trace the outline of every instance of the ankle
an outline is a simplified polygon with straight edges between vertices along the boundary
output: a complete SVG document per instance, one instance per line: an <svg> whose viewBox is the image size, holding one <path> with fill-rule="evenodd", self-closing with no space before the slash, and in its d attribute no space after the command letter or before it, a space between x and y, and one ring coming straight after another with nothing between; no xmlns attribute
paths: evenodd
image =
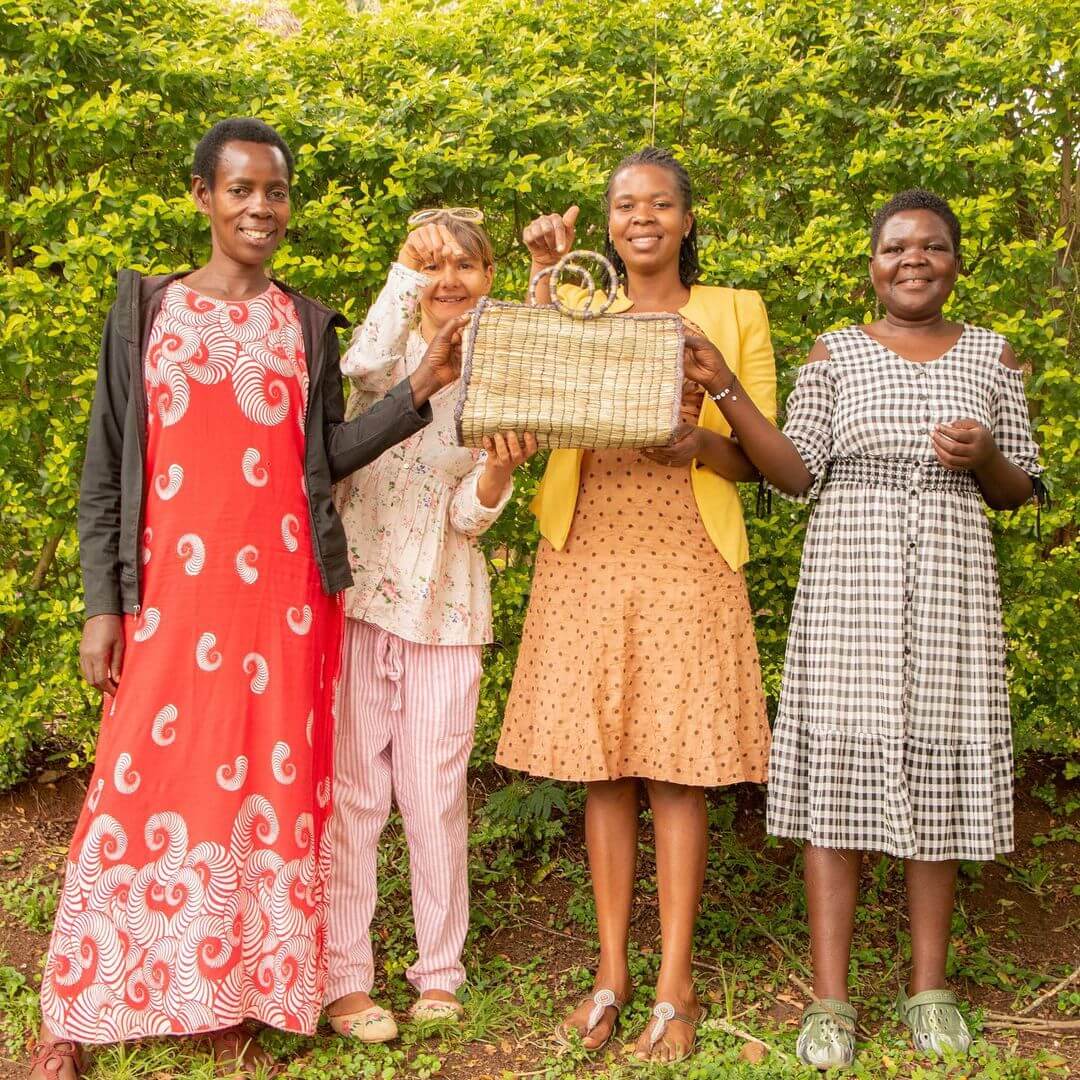
<svg viewBox="0 0 1080 1080"><path fill-rule="evenodd" d="M685 962L681 961L677 963L660 963L660 971L657 976L657 990L663 990L665 994L672 994L683 997L693 996L693 974L690 969L689 956Z"/></svg>
<svg viewBox="0 0 1080 1080"><path fill-rule="evenodd" d="M620 1000L627 1001L632 989L632 983L628 967L624 964L620 966L605 964L602 960L596 970L594 977L594 989L605 988L610 988Z"/></svg>
<svg viewBox="0 0 1080 1080"><path fill-rule="evenodd" d="M935 973L925 974L913 972L909 980L907 988L907 996L911 997L916 994L932 990L941 990L947 988L947 981L943 973Z"/></svg>
<svg viewBox="0 0 1080 1080"><path fill-rule="evenodd" d="M437 988L430 988L419 991L418 998L423 999L441 1001L452 1003L458 1002L458 998L455 992Z"/></svg>
<svg viewBox="0 0 1080 1080"><path fill-rule="evenodd" d="M820 1000L834 1000L849 1003L849 992L846 980L815 977L813 984L813 995Z"/></svg>
<svg viewBox="0 0 1080 1080"><path fill-rule="evenodd" d="M698 1004L698 996L691 983L672 981L657 980L657 985L653 992L653 998L659 1001L670 1001L675 1007L676 1012L685 1012Z"/></svg>
<svg viewBox="0 0 1080 1080"><path fill-rule="evenodd" d="M329 1004L325 1009L327 1016L336 1016L363 1011L374 1006L374 1002L369 993L363 992L354 992L342 996Z"/></svg>

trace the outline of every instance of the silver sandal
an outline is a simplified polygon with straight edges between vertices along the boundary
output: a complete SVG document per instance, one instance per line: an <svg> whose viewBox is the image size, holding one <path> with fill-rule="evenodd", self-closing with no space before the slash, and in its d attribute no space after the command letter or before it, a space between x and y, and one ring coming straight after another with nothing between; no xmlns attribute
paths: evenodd
<svg viewBox="0 0 1080 1080"><path fill-rule="evenodd" d="M849 1003L827 998L813 1002L804 1009L796 1047L797 1058L805 1065L824 1071L833 1068L843 1068L851 1065L854 1059L857 1012Z"/></svg>
<svg viewBox="0 0 1080 1080"><path fill-rule="evenodd" d="M707 1010L704 1005L700 1005L697 1017L691 1017L678 1013L671 1002L661 1001L655 1004L651 1015L652 1027L649 1033L649 1048L650 1054L665 1033L669 1022L675 1020L684 1023L692 1029L693 1037L688 1047L682 1054L663 1063L669 1065L683 1061L693 1054L696 1047L697 1031L698 1026L706 1016ZM651 1062L651 1058L637 1058L640 1063Z"/></svg>
<svg viewBox="0 0 1080 1080"><path fill-rule="evenodd" d="M603 1049L610 1041L615 1031L620 1013L625 1003L617 998L616 994L609 988L603 987L596 990L587 1000L591 1000L593 1007L587 1019L585 1029L580 1032L564 1023L557 1028L557 1036L564 1045L569 1045L572 1034L576 1032L582 1040L590 1036L603 1019L606 1009L612 1008L616 1011L609 1034L601 1043L594 1047L584 1047L590 1053L595 1053ZM583 1000L579 1005L584 1004Z"/></svg>

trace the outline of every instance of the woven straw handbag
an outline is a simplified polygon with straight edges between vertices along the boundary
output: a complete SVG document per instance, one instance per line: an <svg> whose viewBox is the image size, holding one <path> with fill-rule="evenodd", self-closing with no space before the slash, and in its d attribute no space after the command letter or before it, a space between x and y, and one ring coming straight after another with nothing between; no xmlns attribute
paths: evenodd
<svg viewBox="0 0 1080 1080"><path fill-rule="evenodd" d="M534 433L540 448L637 448L669 444L678 421L683 378L684 331L680 316L661 313L607 314L617 294L617 274L608 260L593 251L568 253L556 266L539 272L530 284L529 305L481 298L465 332L456 419L459 445L480 447L484 438L500 432ZM591 260L607 275L606 298L602 305L571 310L557 295L564 273L576 274L592 298L596 293L595 282L586 265ZM549 274L553 304L533 305L537 283Z"/></svg>

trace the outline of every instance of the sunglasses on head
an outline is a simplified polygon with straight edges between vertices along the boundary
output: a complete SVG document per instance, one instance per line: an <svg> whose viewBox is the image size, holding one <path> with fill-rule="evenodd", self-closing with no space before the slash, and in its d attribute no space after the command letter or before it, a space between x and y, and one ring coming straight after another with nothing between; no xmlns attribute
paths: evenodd
<svg viewBox="0 0 1080 1080"><path fill-rule="evenodd" d="M434 208L426 209L415 212L409 216L407 223L410 228L431 222L444 215L462 221L480 223L484 221L484 214L480 209L467 207L454 207L452 208Z"/></svg>

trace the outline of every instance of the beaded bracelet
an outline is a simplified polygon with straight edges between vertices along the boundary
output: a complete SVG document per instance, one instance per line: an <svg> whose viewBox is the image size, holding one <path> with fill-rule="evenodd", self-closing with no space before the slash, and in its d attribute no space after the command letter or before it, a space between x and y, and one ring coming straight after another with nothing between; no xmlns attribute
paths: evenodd
<svg viewBox="0 0 1080 1080"><path fill-rule="evenodd" d="M725 388L716 394L707 395L719 406L722 401L730 395L733 403L739 399L733 393L737 383L737 379L733 377L732 382Z"/></svg>

